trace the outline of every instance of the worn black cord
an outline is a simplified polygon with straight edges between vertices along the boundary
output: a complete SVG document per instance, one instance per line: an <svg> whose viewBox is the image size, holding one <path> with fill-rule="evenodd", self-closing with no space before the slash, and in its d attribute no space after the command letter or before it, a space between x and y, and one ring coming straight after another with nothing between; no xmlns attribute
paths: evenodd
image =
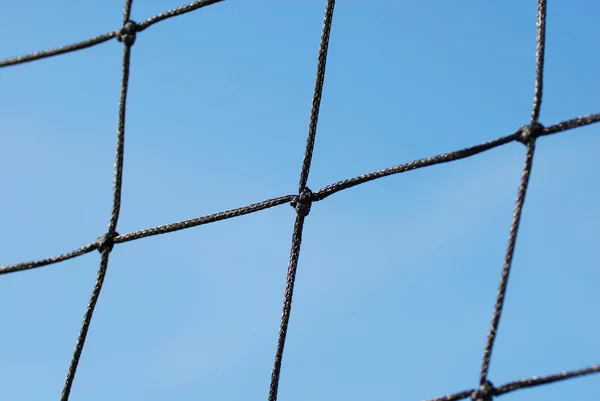
<svg viewBox="0 0 600 401"><path fill-rule="evenodd" d="M24 63L54 56L79 50L100 44L118 36L122 28L94 37L94 38L68 45L36 52L21 56L9 58L0 61L0 68ZM152 17L136 25L136 31L140 32L152 25L161 21L193 11L203 7L224 1L225 0L200 0L188 4L162 13ZM131 7L125 6L123 16L123 26L129 19ZM130 5L133 0L127 0L126 4Z"/></svg>
<svg viewBox="0 0 600 401"><path fill-rule="evenodd" d="M588 375L600 372L600 365L594 365L587 368L568 372L564 372L557 374L541 377L534 377L527 379L520 380L508 383L499 387L494 391L495 395L500 395L521 389L528 388L555 382Z"/></svg>
<svg viewBox="0 0 600 401"><path fill-rule="evenodd" d="M429 401L456 401L461 400L467 398L472 394L474 390L467 390L461 392L432 399L426 400Z"/></svg>
<svg viewBox="0 0 600 401"><path fill-rule="evenodd" d="M532 124L538 122L541 108L543 89L543 75L544 71L545 49L546 27L546 16L547 0L538 0L537 15L537 35L536 40L537 44L536 49L536 72L535 81L534 98L531 121Z"/></svg>
<svg viewBox="0 0 600 401"><path fill-rule="evenodd" d="M377 171L344 180L327 186L319 190L315 194L315 199L321 200L335 193L363 183L391 175L438 164L445 163L469 157L514 141L521 132L519 131L511 135L499 138L482 144L456 151L431 157L424 158L382 170Z"/></svg>
<svg viewBox="0 0 600 401"><path fill-rule="evenodd" d="M122 74L119 107L118 126L114 178L112 210L108 227L108 232L97 241L97 248L101 253L101 261L95 285L83 319L82 325L71 361L61 396L61 401L68 401L72 386L91 322L94 310L102 288L108 265L109 255L114 245L114 239L118 234L116 230L120 209L121 201L124 154L125 128L126 105L131 53L131 48L136 38L136 27L134 22L129 19L133 0L125 0L123 15L123 27L119 33L118 40L124 43L122 62Z"/></svg>
<svg viewBox="0 0 600 401"><path fill-rule="evenodd" d="M331 195L344 190L370 181L388 176L439 164L467 158L486 151L519 140L523 128L513 134L467 148L452 152L424 158L407 163L344 180L325 186L313 194L313 201L320 201ZM284 196L209 215L151 228L145 229L115 237L115 244L131 241L146 237L168 233L256 212L293 201L298 196L292 195ZM51 258L10 265L0 265L0 275L44 266L64 261L90 252L97 248L94 244L89 244L74 251ZM545 136L600 122L600 113L561 122L546 128L538 135Z"/></svg>
<svg viewBox="0 0 600 401"><path fill-rule="evenodd" d="M295 220L292 238L292 243L287 273L282 315L279 333L269 391L269 401L273 401L277 400L279 381L283 354L289 321L292 303L296 273L299 256L305 218L305 215L298 213Z"/></svg>
<svg viewBox="0 0 600 401"><path fill-rule="evenodd" d="M122 25L125 26L126 24L130 19L132 7L133 0L125 0L125 4L123 8Z"/></svg>
<svg viewBox="0 0 600 401"><path fill-rule="evenodd" d="M556 124L549 127L544 128L544 131L539 136L544 136L553 134L588 125L593 123L600 122L600 113L591 115L579 117Z"/></svg>
<svg viewBox="0 0 600 401"><path fill-rule="evenodd" d="M50 57L83 49L97 45L116 37L119 31L112 31L107 33L106 33L84 41L73 44L62 46L33 53L21 56L10 58L0 61L0 68L24 63Z"/></svg>
<svg viewBox="0 0 600 401"><path fill-rule="evenodd" d="M494 148L519 140L524 129L522 128L513 134L467 148L452 152L424 158L407 163L344 180L325 186L313 194L313 201L319 201L336 193L361 184L384 177L430 166L467 158ZM242 207L165 225L141 230L115 237L115 244L131 241L151 236L164 234L252 213L293 201L298 196L292 195L288 195L266 200L262 202L247 205ZM74 251L50 258L10 265L0 265L0 275L25 270L36 268L64 261L90 252L97 248L94 244L89 244ZM561 122L546 128L538 135L545 136L600 122L600 113Z"/></svg>
<svg viewBox="0 0 600 401"><path fill-rule="evenodd" d="M138 239L177 231L206 224L252 213L290 202L297 197L293 195L288 195L271 199L261 202L209 215L151 228L145 229L122 235L114 236L114 244L132 241ZM96 242L85 246L74 251L51 258L4 266L0 266L0 275L44 266L64 261L93 251L98 248Z"/></svg>
<svg viewBox="0 0 600 401"><path fill-rule="evenodd" d="M304 223L313 203L320 201L336 193L367 182L388 176L466 158L514 142L519 142L527 146L524 168L519 188L491 324L484 351L479 387L433 399L428 401L456 401L470 397L474 401L490 401L494 397L518 390L600 372L600 365L558 374L515 381L496 387L487 379L494 342L496 338L504 302L516 244L519 226L531 173L536 141L540 136L547 136L591 124L600 122L600 113L578 117L546 127L538 122L542 103L546 21L546 0L539 0L537 8L537 31L536 64L534 99L530 124L522 127L513 134L460 150L417 160L344 180L328 185L313 193L307 186L314 147L326 67L327 53L335 2L327 0L318 58L316 79L312 103L305 151L300 175L298 195L287 195L204 216L120 235L116 231L120 210L124 159L125 121L131 50L137 34L155 23L187 13L224 0L201 0L164 12L139 23L131 21L131 8L133 0L125 0L121 28L81 42L16 57L0 60L0 67L10 66L87 48L115 38L123 44L122 80L119 106L112 208L107 232L94 242L73 251L50 258L10 265L0 266L0 275L32 269L68 260L98 250L101 255L100 266L92 294L85 313L60 400L68 399L94 311L106 275L110 253L116 244L168 233L253 213L287 203L291 204L296 211L284 296L283 309L269 392L269 401L276 401L280 377L282 360L290 316Z"/></svg>
<svg viewBox="0 0 600 401"><path fill-rule="evenodd" d="M64 386L62 391L60 401L68 401L76 372L83 349L95 307L99 297L106 273L109 258L110 248L106 248L102 252L100 266L90 300L86 309L79 334L74 351L73 355L71 359Z"/></svg>
<svg viewBox="0 0 600 401"><path fill-rule="evenodd" d="M492 383L486 380L478 389L467 390L437 398L426 400L429 401L458 401L469 397L474 401L486 401L491 399L491 397L498 396L521 389L533 387L587 375L600 372L600 365L594 365L587 368L568 372L564 372L557 374L541 377L534 377L515 381L502 385L498 387L494 387Z"/></svg>
<svg viewBox="0 0 600 401"><path fill-rule="evenodd" d="M327 1L319 51L317 69L314 92L309 120L309 125L304 158L300 174L299 191L301 192L307 185L315 142L317 128L321 101L325 75L327 58L328 46L334 9L335 1Z"/></svg>
<svg viewBox="0 0 600 401"><path fill-rule="evenodd" d="M491 325L485 346L480 377L480 385L484 385L487 380L491 356L499 325L504 303L518 232L521 216L532 167L536 139L545 129L538 121L541 106L545 45L546 0L538 0L537 15L537 38L536 63L535 90L531 122L530 126L521 129L521 134L516 138L527 146L527 151L524 171L519 189L509 236L508 244L503 267Z"/></svg>
<svg viewBox="0 0 600 401"><path fill-rule="evenodd" d="M146 237L168 233L215 222L228 219L235 217L253 213L290 202L296 197L292 195L287 195L280 197L271 199L239 208L233 209L175 223L142 230L115 237L115 243L119 243L131 241Z"/></svg>
<svg viewBox="0 0 600 401"><path fill-rule="evenodd" d="M282 360L291 311L296 274L300 251L304 222L306 217L309 213L314 196L307 184L315 141L326 68L327 53L335 4L335 0L327 0L318 56L316 79L309 121L309 125L304 158L301 170L299 184L299 196L291 202L297 213L293 231L291 248L284 296L282 316L272 372L268 400L273 401L277 400Z"/></svg>
<svg viewBox="0 0 600 401"><path fill-rule="evenodd" d="M161 21L174 17L187 13L194 11L203 7L207 6L224 1L225 0L199 0L188 4L162 13L148 19L138 24L139 30L137 31L142 31L152 25Z"/></svg>
<svg viewBox="0 0 600 401"><path fill-rule="evenodd" d="M96 249L97 249L96 244L88 244L76 250L53 257L34 261L25 262L17 264L2 266L0 266L0 274L5 274L10 273L42 267L48 265L68 260L91 252Z"/></svg>
<svg viewBox="0 0 600 401"><path fill-rule="evenodd" d="M495 340L503 306L511 267L515 248L520 221L532 167L533 158L535 147L535 139L531 139L528 145L525 161L525 165L520 186L518 192L514 213L509 236L509 241L507 249L498 292L491 326L484 352L484 356L481 373L480 384L486 383L494 340Z"/></svg>

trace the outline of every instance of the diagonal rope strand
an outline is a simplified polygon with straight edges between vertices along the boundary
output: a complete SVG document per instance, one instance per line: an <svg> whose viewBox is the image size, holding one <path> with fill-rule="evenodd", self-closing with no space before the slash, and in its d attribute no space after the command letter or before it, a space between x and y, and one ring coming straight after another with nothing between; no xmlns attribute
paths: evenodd
<svg viewBox="0 0 600 401"><path fill-rule="evenodd" d="M179 222L146 229L118 236L114 238L115 243L122 243L156 235L164 234L211 223L261 211L290 202L295 197L290 195L280 197L271 199L239 208L229 210Z"/></svg>
<svg viewBox="0 0 600 401"><path fill-rule="evenodd" d="M600 365L593 365L593 366L583 369L541 377L534 377L527 379L520 380L505 384L497 388L495 394L500 395L521 389L528 388L551 383L559 381L563 381L568 379L585 376L591 374L600 373Z"/></svg>
<svg viewBox="0 0 600 401"><path fill-rule="evenodd" d="M318 121L326 68L328 47L335 3L335 0L328 0L327 2L320 44L317 69L314 92L309 120L309 125L304 158L301 170L299 186L300 193L307 185L315 142Z"/></svg>
<svg viewBox="0 0 600 401"><path fill-rule="evenodd" d="M492 351L498 328L502 311L515 248L520 221L526 194L531 172L535 147L535 141L533 138L529 143L525 160L525 164L515 206L512 224L511 225L507 250L503 267L491 325L486 343L480 377L480 384L483 384L487 379L489 367Z"/></svg>
<svg viewBox="0 0 600 401"><path fill-rule="evenodd" d="M253 213L280 205L292 201L295 196L289 195L271 199L239 208L224 211L205 216L137 231L122 235L118 235L114 237L114 244L122 243L156 235L164 234L194 227ZM50 258L10 265L0 266L0 275L25 270L41 267L74 258L90 252L98 248L96 242L85 246L74 251Z"/></svg>
<svg viewBox="0 0 600 401"><path fill-rule="evenodd" d="M58 47L28 54L26 55L5 59L0 61L0 67L6 67L33 61L80 50L94 46L115 38L119 31L112 31L107 33L97 36L87 40L72 44Z"/></svg>
<svg viewBox="0 0 600 401"><path fill-rule="evenodd" d="M22 271L36 268L41 267L52 264L57 263L78 257L91 252L97 248L95 244L89 244L71 252L66 253L50 258L10 265L0 266L0 274L4 274Z"/></svg>
<svg viewBox="0 0 600 401"><path fill-rule="evenodd" d="M141 32L150 26L161 21L168 19L194 11L203 7L222 2L223 0L199 0L177 8L161 13L146 20L138 24L139 30L137 31Z"/></svg>
<svg viewBox="0 0 600 401"><path fill-rule="evenodd" d="M524 129L523 128L510 135L502 137L480 144L452 152L424 158L385 169L365 174L331 184L324 187L314 193L316 201L320 201L335 193L373 180L392 175L439 164L446 163L470 157L509 143L515 141L519 141ZM600 122L600 113L579 117L556 124L545 128L536 135L540 136L546 136L566 131L583 126Z"/></svg>
<svg viewBox="0 0 600 401"><path fill-rule="evenodd" d="M470 397L474 390L467 390L461 392L432 399L426 400L429 401L456 401L464 399Z"/></svg>
<svg viewBox="0 0 600 401"><path fill-rule="evenodd" d="M336 193L367 182L388 176L439 164L467 158L494 148L505 145L518 139L523 130L519 130L513 134L467 148L452 152L424 158L385 169L365 174L328 185L314 193L314 201L320 201ZM289 202L294 199L294 195L286 195L245 206L187 220L141 230L114 237L114 243L120 243L127 242L151 236L159 235L194 227L253 213ZM86 254L97 248L95 244L89 244L74 251L46 259L24 262L17 264L0 266L0 275L13 272L31 269L57 263ZM600 122L600 113L564 121L546 128L538 135L546 136L566 131L594 123Z"/></svg>
<svg viewBox="0 0 600 401"><path fill-rule="evenodd" d="M528 145L524 168L515 206L512 224L511 225L508 244L498 292L496 300L492 322L485 347L480 379L480 384L483 384L487 379L491 355L499 324L503 306L514 253L520 221L526 194L531 172L535 147L535 139L532 139Z"/></svg>
<svg viewBox="0 0 600 401"><path fill-rule="evenodd" d="M584 116L579 117L556 124L549 127L546 127L541 135L545 136L562 132L572 129L595 123L600 122L600 113Z"/></svg>
<svg viewBox="0 0 600 401"><path fill-rule="evenodd" d="M513 141L520 135L520 130L514 134L496 139L482 144L456 151L431 157L424 158L407 163L344 180L327 186L315 192L315 196L316 200L321 200L337 192L377 179L388 176L439 164L467 158L494 148L504 145Z"/></svg>
<svg viewBox="0 0 600 401"><path fill-rule="evenodd" d="M80 50L97 45L117 37L119 29L79 42L55 48L49 49L20 56L8 58L0 61L0 68L21 64L75 51ZM141 23L137 24L137 31L141 32L150 26L162 21L168 19L199 9L203 7L224 1L225 0L200 0L188 4L159 14L149 18ZM123 13L123 25L129 20L132 0L127 0Z"/></svg>
<svg viewBox="0 0 600 401"><path fill-rule="evenodd" d="M85 342L96 304L100 294L106 273L108 264L110 250L108 248L102 252L100 265L93 291L86 309L79 334L74 351L73 355L71 359L64 386L61 395L60 401L68 401L75 376L82 352L85 345Z"/></svg>

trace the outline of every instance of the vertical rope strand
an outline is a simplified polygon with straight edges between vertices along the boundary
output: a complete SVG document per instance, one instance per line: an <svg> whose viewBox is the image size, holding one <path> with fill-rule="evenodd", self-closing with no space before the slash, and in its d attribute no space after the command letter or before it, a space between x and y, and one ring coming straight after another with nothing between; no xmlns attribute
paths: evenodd
<svg viewBox="0 0 600 401"><path fill-rule="evenodd" d="M291 311L295 280L301 244L304 221L310 210L310 206L314 198L312 192L307 188L307 184L315 141L326 68L327 52L335 4L335 0L327 0L320 43L315 86L312 104L304 159L302 165L299 184L299 194L297 199L291 204L296 207L297 213L292 238L292 242L284 295L283 308L278 339L269 392L269 401L277 401L282 361Z"/></svg>
<svg viewBox="0 0 600 401"><path fill-rule="evenodd" d="M130 19L131 12L133 0L125 0L125 2L123 10L122 25L125 25Z"/></svg>
<svg viewBox="0 0 600 401"><path fill-rule="evenodd" d="M122 83L121 88L119 106L118 129L117 135L116 150L114 173L113 196L112 210L108 230L112 235L115 232L119 216L121 203L122 183L124 160L125 124L127 96L129 77L131 50L131 45L125 43L123 51ZM127 0L130 2L133 0Z"/></svg>
<svg viewBox="0 0 600 401"><path fill-rule="evenodd" d="M315 142L317 128L326 68L328 47L332 22L335 4L335 0L327 0L326 7L320 44L314 92L309 120L309 125L304 158L300 176L299 189L300 193L307 185Z"/></svg>
<svg viewBox="0 0 600 401"><path fill-rule="evenodd" d="M271 376L271 380L268 401L276 401L277 399L282 359L284 350L291 310L296 274L297 266L299 258L305 215L297 214L292 239L292 243L284 296L283 309L275 358Z"/></svg>
<svg viewBox="0 0 600 401"><path fill-rule="evenodd" d="M538 0L537 15L536 62L536 67L535 86L533 107L531 119L532 124L539 120L542 101L543 89L543 77L544 73L545 51L546 27L546 16L547 0Z"/></svg>
<svg viewBox="0 0 600 401"><path fill-rule="evenodd" d="M521 215L531 172L535 147L536 136L540 134L541 127L538 123L542 99L546 22L546 0L538 0L537 12L536 65L534 97L531 126L527 128L527 134L522 140L527 146L527 151L524 169L515 207L514 214L509 236L509 241L504 262L491 325L486 341L480 377L480 385L484 385L487 380L492 351L500 321L509 277L511 268ZM532 134L537 129L537 135Z"/></svg>
<svg viewBox="0 0 600 401"><path fill-rule="evenodd" d="M101 261L93 291L88 304L67 374L61 396L61 401L68 401L73 383L87 336L88 330L92 320L94 311L102 289L108 265L109 255L113 248L120 208L121 200L124 153L125 127L126 104L129 76L131 48L135 40L135 31L129 32L132 26L127 26L133 0L125 0L123 20L125 32L121 38L124 44L122 60L122 74L116 147L112 210L107 233L100 241L98 249L101 253Z"/></svg>

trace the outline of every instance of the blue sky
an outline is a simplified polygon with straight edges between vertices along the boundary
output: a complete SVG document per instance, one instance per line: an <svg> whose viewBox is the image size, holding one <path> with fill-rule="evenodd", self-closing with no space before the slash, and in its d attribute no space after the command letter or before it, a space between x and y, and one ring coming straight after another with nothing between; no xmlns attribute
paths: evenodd
<svg viewBox="0 0 600 401"><path fill-rule="evenodd" d="M512 143L468 159L393 176L355 187L315 204L307 218L279 390L279 400L420 400L476 387L525 152L523 145ZM121 234L199 216L298 191L325 1L228 1L154 25L139 35L133 48L128 100L122 209L118 229ZM528 122L533 97L536 1L390 2L369 3L349 0L336 4L321 113L309 186L313 191L338 180L465 147L512 133ZM72 391L70 400L266 400L276 344L294 216L292 207L283 205L263 212L115 246ZM0 70L0 184L4 189L0 205L0 265L54 256L92 242L105 232L110 214L122 44L114 40L85 50ZM490 379L495 384L599 364L598 311L600 194L600 126L594 125L539 139L502 321L491 362ZM13 401L58 399L101 256L95 252L63 263L0 277L3 329L0 333L0 399ZM597 44L599 3L589 0L548 4L546 68L541 122L547 125L600 110ZM121 1L7 0L0 7L1 59L86 39L119 27L122 9ZM599 389L598 375L503 395L503 400L591 400ZM183 3L175 0L136 0L131 15L136 22Z"/></svg>

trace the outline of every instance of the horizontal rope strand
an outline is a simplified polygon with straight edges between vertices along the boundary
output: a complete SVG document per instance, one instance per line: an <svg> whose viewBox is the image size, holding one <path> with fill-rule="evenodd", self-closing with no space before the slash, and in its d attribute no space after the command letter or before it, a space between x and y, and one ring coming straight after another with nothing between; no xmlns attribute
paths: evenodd
<svg viewBox="0 0 600 401"><path fill-rule="evenodd" d="M117 37L121 29L117 29L107 33L79 42L55 48L48 49L20 56L8 58L0 61L0 68L21 64L75 51L80 50L97 45ZM200 0L188 4L159 14L149 18L137 24L137 31L140 32L157 23L210 5L221 2L226 0ZM124 12L124 17L129 18L130 12Z"/></svg>
<svg viewBox="0 0 600 401"><path fill-rule="evenodd" d="M533 377L528 379L524 379L508 383L497 388L495 394L499 395L521 389L528 388L551 383L584 376L597 373L600 373L600 365L593 365L590 367L568 372L564 372L552 375L540 377Z"/></svg>

